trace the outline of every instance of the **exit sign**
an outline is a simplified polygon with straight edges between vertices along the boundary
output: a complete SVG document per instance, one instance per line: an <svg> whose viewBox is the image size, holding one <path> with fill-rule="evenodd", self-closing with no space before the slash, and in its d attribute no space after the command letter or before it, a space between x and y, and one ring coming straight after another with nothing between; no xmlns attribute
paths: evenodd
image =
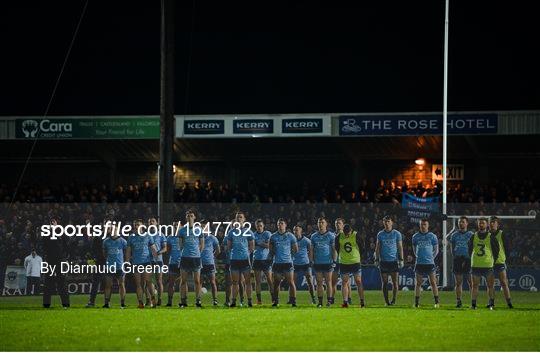
<svg viewBox="0 0 540 353"><path fill-rule="evenodd" d="M464 164L447 164L447 180L452 181L459 181L464 180ZM442 175L443 165L441 164L432 164L432 180L439 181L443 181L443 173Z"/></svg>

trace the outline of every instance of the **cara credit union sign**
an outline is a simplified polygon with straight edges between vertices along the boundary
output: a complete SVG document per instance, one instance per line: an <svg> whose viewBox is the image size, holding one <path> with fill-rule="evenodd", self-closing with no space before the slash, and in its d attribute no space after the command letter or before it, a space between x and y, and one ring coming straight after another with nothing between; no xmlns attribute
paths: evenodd
<svg viewBox="0 0 540 353"><path fill-rule="evenodd" d="M159 138L159 117L100 117L98 118L25 118L17 119L15 125L15 135L17 139L155 139Z"/></svg>

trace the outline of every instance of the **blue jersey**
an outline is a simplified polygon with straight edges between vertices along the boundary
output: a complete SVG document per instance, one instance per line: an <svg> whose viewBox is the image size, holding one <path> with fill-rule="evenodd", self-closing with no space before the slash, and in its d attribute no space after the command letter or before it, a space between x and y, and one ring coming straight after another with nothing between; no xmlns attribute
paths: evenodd
<svg viewBox="0 0 540 353"><path fill-rule="evenodd" d="M437 250L438 242L436 235L431 232L426 233L422 233L418 232L413 235L412 240L413 249L416 256L416 264L434 264L434 258Z"/></svg>
<svg viewBox="0 0 540 353"><path fill-rule="evenodd" d="M322 235L318 232L313 233L311 237L311 243L313 247L314 264L329 264L333 263L333 253L335 234L332 232L328 231Z"/></svg>
<svg viewBox="0 0 540 353"><path fill-rule="evenodd" d="M297 241L298 249L297 253L294 254L293 263L295 265L304 265L309 264L309 250L311 245L311 241L307 237L303 236L298 240Z"/></svg>
<svg viewBox="0 0 540 353"><path fill-rule="evenodd" d="M186 225L179 230L178 235L181 241L181 257L200 258L201 254L200 250L200 246L203 241L204 237L201 227L194 227Z"/></svg>
<svg viewBox="0 0 540 353"><path fill-rule="evenodd" d="M398 245L399 241L402 241L402 236L400 232L394 229L392 229L389 233L384 230L380 231L377 235L377 240L379 241L380 255L380 261L389 262L394 262L398 261Z"/></svg>
<svg viewBox="0 0 540 353"><path fill-rule="evenodd" d="M232 241L232 245L230 251L230 260L249 260L250 256L249 247L249 242L254 240L252 231L244 229L230 229L226 237L226 241Z"/></svg>
<svg viewBox="0 0 540 353"><path fill-rule="evenodd" d="M473 234L471 231L467 231L463 232L459 231L454 231L456 232L452 233L449 240L452 246L452 252L454 257L458 256L462 256L467 258L471 258L470 257L468 246L469 241Z"/></svg>
<svg viewBox="0 0 540 353"><path fill-rule="evenodd" d="M177 234L175 234L168 237L167 241L169 253L169 265L178 265L180 261L181 254L180 243L179 238Z"/></svg>
<svg viewBox="0 0 540 353"><path fill-rule="evenodd" d="M127 247L127 242L124 238L119 237L115 238L108 238L103 241L103 248L105 252L106 256L106 265L111 266L115 264L117 268L121 268L124 261L124 251Z"/></svg>
<svg viewBox="0 0 540 353"><path fill-rule="evenodd" d="M153 237L151 236L133 234L127 239L127 244L131 249L131 260L132 264L136 265L150 263L152 260L152 254L150 248L154 243Z"/></svg>
<svg viewBox="0 0 540 353"><path fill-rule="evenodd" d="M268 244L270 240L271 234L269 231L263 231L262 233L256 232L253 233L253 235L255 243L255 249L253 255L254 260L265 260L268 258L269 250L266 246L266 248L259 245L266 244L264 243Z"/></svg>
<svg viewBox="0 0 540 353"><path fill-rule="evenodd" d="M209 234L211 235L205 235L204 238L204 246L203 250L201 254L201 259L202 265L213 265L215 264L214 253L217 249L219 246L219 242L217 238L213 235Z"/></svg>
<svg viewBox="0 0 540 353"><path fill-rule="evenodd" d="M156 251L158 252L167 247L166 243L167 241L166 237L161 233L160 233L153 236L154 240L154 244L156 247ZM153 258L153 260L157 262L159 261L163 262L163 254L160 254Z"/></svg>
<svg viewBox="0 0 540 353"><path fill-rule="evenodd" d="M276 232L271 235L270 242L272 244L274 257L274 263L292 263L292 253L293 245L297 243L296 239L292 233L288 232L282 233Z"/></svg>

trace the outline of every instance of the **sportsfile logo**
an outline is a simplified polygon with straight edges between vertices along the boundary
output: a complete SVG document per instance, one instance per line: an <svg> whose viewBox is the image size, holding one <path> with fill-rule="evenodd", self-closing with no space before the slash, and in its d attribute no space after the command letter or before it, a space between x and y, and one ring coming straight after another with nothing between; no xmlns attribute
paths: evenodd
<svg viewBox="0 0 540 353"><path fill-rule="evenodd" d="M233 133L238 134L272 134L274 131L274 125L273 120L269 119L262 120L256 119L247 119L243 120L237 120L233 121Z"/></svg>
<svg viewBox="0 0 540 353"><path fill-rule="evenodd" d="M282 133L285 134L292 133L290 134L315 133L323 133L323 119L282 119Z"/></svg>
<svg viewBox="0 0 540 353"><path fill-rule="evenodd" d="M224 134L224 120L185 120L184 123L184 134L189 135L209 135Z"/></svg>

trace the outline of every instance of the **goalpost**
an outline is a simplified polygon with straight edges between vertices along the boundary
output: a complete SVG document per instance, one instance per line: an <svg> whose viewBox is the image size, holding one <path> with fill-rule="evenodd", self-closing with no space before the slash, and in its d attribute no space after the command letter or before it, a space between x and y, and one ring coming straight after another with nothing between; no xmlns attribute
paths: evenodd
<svg viewBox="0 0 540 353"><path fill-rule="evenodd" d="M443 166L442 170L443 180L442 211L443 219L442 223L443 243L443 270L442 287L447 289L449 281L449 263L448 251L447 236L456 230L456 221L461 215L447 215L447 133L447 106L448 84L448 46L449 24L449 0L445 0L445 7L444 44L444 63L443 96ZM505 215L495 215L500 219L517 220L521 219L526 220L534 220L537 214L527 216ZM477 219L481 217L490 217L485 215L476 215L470 216L466 216L471 219ZM448 233L448 218L452 223L452 228Z"/></svg>

